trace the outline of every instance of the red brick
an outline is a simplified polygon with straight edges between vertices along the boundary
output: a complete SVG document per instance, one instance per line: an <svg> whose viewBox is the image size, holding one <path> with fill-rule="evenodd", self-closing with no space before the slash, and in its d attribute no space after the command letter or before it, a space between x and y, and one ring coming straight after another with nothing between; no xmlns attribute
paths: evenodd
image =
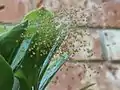
<svg viewBox="0 0 120 90"><path fill-rule="evenodd" d="M17 2L20 0L0 0L0 5L4 5L6 7L2 10L0 10L0 21L5 22L18 22L21 18L22 20L23 15L27 12L28 12L28 4L25 2L26 3L22 2ZM25 0L27 1L29 0Z"/></svg>
<svg viewBox="0 0 120 90"><path fill-rule="evenodd" d="M98 12L99 11L94 12L95 14L96 15L92 18L95 19L95 25L101 26L103 27L107 26L108 27L120 27L120 9L119 11L120 5L120 1L118 0L103 0L103 3L99 5L102 7L102 11ZM94 27L94 24L92 24L93 25Z"/></svg>
<svg viewBox="0 0 120 90"><path fill-rule="evenodd" d="M66 62L65 64L67 65L63 65L61 68L57 73L52 80L52 82L48 85L47 89L50 90L57 90L55 89L60 90L80 90L80 88L81 88L88 85L89 82L89 84L91 83L95 83L95 85L91 86L91 90L119 90L119 83L116 84L116 82L119 82L119 78L112 81L112 79L111 79L109 74L116 70L118 71L116 71L118 74L119 66L120 65L107 64L103 64L105 65L98 63L99 64L93 63L76 63ZM108 68L110 65L111 69ZM117 69L114 69L115 68ZM112 83L113 82L115 83Z"/></svg>

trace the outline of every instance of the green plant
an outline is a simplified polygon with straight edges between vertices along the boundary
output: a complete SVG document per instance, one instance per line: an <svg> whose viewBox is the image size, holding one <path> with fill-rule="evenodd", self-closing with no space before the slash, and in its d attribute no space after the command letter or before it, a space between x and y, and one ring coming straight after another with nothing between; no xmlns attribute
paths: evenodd
<svg viewBox="0 0 120 90"><path fill-rule="evenodd" d="M32 11L25 16L23 20L19 24L15 26L10 30L4 30L4 28L0 28L0 90L44 90L52 78L66 60L67 60L68 56L67 52L63 53L58 59L51 63L50 63L53 56L55 52L60 45L62 41L63 41L66 34L63 34L62 29L61 27L56 29L56 22L55 24L53 20L54 16L53 13L43 8L39 9L37 9Z"/></svg>

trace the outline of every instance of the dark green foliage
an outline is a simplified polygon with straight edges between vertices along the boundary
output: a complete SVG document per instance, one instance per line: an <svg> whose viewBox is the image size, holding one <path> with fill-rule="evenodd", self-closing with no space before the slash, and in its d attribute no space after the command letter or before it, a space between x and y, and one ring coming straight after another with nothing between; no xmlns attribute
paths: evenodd
<svg viewBox="0 0 120 90"><path fill-rule="evenodd" d="M13 82L13 73L11 68L5 60L4 57L3 58L0 54L0 90L12 90Z"/></svg>
<svg viewBox="0 0 120 90"><path fill-rule="evenodd" d="M3 32L1 36L0 34L0 53L5 59L5 61L6 59L8 63L11 63L12 58L13 60L14 55L18 49L18 46L19 48L21 41L24 39L21 37L22 35L26 30L28 23L26 20L25 22L18 25L13 28L12 30L4 32L4 34Z"/></svg>
<svg viewBox="0 0 120 90"><path fill-rule="evenodd" d="M48 65L49 67L51 66L50 62L55 52L60 45L64 38L64 35L60 35L62 29L57 30L53 20L54 16L53 13L52 13L47 10L43 8L41 9L37 9L33 11L32 11L25 16L23 20L19 25L15 26L10 30L6 31L0 30L0 53L2 56L1 61L4 61L6 63L0 66L0 72L3 72L4 73L2 74L8 73L9 76L5 75L6 78L6 79L3 78L3 76L1 73L0 80L4 83L0 83L0 90L31 90L33 87L34 89L35 90L44 90L47 85L55 74L66 60L67 60L68 56L67 54L64 55L58 59L59 61L53 64L57 64L58 65L53 67L49 69L48 70ZM4 87L6 86L6 80L7 78L9 84L8 87ZM46 73L51 75L48 77L46 74ZM45 78L48 81L44 82ZM13 82L13 76L14 78L14 85ZM2 68L4 68L4 70L2 71ZM1 65L2 63L0 61L0 63ZM8 72L5 71L9 70L8 71ZM19 81L19 83L16 82ZM5 59L2 58L4 57ZM14 74L11 73L13 72ZM11 79L11 83L10 81ZM12 87L13 85L13 89Z"/></svg>

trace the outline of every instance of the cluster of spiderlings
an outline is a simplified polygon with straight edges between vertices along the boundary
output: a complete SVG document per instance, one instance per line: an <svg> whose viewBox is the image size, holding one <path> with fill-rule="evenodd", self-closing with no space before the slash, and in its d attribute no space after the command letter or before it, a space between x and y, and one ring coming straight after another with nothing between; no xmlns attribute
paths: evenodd
<svg viewBox="0 0 120 90"><path fill-rule="evenodd" d="M39 56L43 56L47 54L49 53L47 52L49 52L51 48L54 44L58 36L61 31L59 28L59 31L56 27L56 25L54 21L53 15L49 12L44 9L40 9L34 13L30 16L29 15L26 17L29 21L28 20L29 24L29 25L25 34L22 34L21 37L25 37L27 38L32 37L35 33L36 35L34 39L33 41L32 39L31 47L29 49L30 57L32 57L36 55L37 54L39 54ZM31 16L34 16L32 19Z"/></svg>
<svg viewBox="0 0 120 90"><path fill-rule="evenodd" d="M68 51L70 55L70 57L75 59L76 56L79 56L81 60L82 59L87 59L93 56L92 45L92 40L90 39L90 35L88 31L89 30L83 29L77 28L79 29L75 28L77 29L71 29L66 39L62 45L61 44L61 49L64 53L64 51Z"/></svg>
<svg viewBox="0 0 120 90"><path fill-rule="evenodd" d="M30 24L29 26L31 27L28 29L32 31L29 33L25 34L28 35L28 36L34 33L31 33L34 32L32 29L36 28L37 31L35 32L38 34L38 38L37 36L35 43L36 42L38 45L35 47L35 45L31 45L33 46L32 48L36 48L39 52L40 56L48 54L48 53L54 44L56 40L57 40L57 41L62 42L67 32L68 28L67 24L68 26L68 23L66 22L60 22L55 18L57 17L50 16L49 13L45 13L44 11L41 11L37 14L42 17L38 18L36 18L36 22L35 22L31 20L29 24ZM32 53L32 57L34 54L36 53ZM56 39L58 38L58 40ZM36 52L35 50L34 52Z"/></svg>
<svg viewBox="0 0 120 90"><path fill-rule="evenodd" d="M92 39L90 39L90 37L89 28L80 28L76 26L79 26L86 25L92 22L94 25L94 19L93 19L95 16L96 12L98 13L96 14L101 13L101 7L100 7L96 5L91 7L93 8L92 9L88 7L81 7L83 6L78 7L72 6L74 7L64 8L64 7L57 11L56 14L57 14L55 18L56 18L56 20L60 25L64 23L69 24L66 26L69 26L68 34L65 39L61 45L59 49L54 56L54 58L59 57L62 53L67 51L67 53L68 51L70 55L70 59L71 57L72 59L77 56L75 55L80 55L79 58L80 59L87 59L92 57L93 56L92 45L93 47L92 43ZM97 81L95 79L96 75L99 75L99 70L96 70L96 66L95 69L93 66L95 65L86 64L82 64L80 65L84 65L85 71L86 69L85 73L85 77L83 79L84 81L93 82L93 83ZM67 72L69 69L68 67ZM62 71L62 69L59 70ZM97 90L96 87L95 90ZM59 78L58 76L57 79ZM97 23L96 21L95 23ZM84 56L81 56L82 55Z"/></svg>
<svg viewBox="0 0 120 90"><path fill-rule="evenodd" d="M89 17L89 13L87 11L86 13L86 8L82 7L84 6L75 7L77 6L72 6L68 8L67 8L64 6L62 7L56 12L57 16L57 20L59 20L59 22L64 21L65 22L69 22L70 25L70 23L74 25L76 25L74 24L81 25L79 24L83 25L87 24L87 18Z"/></svg>
<svg viewBox="0 0 120 90"><path fill-rule="evenodd" d="M74 26L76 26L74 25L80 26L88 24L92 24L93 25L98 23L99 22L95 20L98 20L99 17L104 16L100 14L104 14L104 10L103 10L101 5L99 5L91 0L81 0L79 1L78 2L78 3L70 5L72 6L70 7L66 7L65 4L62 4L60 8L56 12L58 16L58 17L62 18L60 17L64 18L62 17L66 18L70 18L69 19L72 23ZM66 21L65 19L64 21Z"/></svg>
<svg viewBox="0 0 120 90"><path fill-rule="evenodd" d="M59 10L55 12L56 14L55 20L56 18L56 20L59 24L60 25L64 23L66 23L69 28L68 29L68 36L66 36L66 38L62 44L60 48L57 52L56 56L57 56L62 53L66 51L70 53L70 57L74 57L80 55L81 59L87 59L93 57L93 55L94 55L92 50L93 46L92 39L90 35L89 29L87 28L81 28L78 26L83 26L93 24L91 25L95 24L94 19L96 18L95 15L98 12L103 13L101 6L96 4L97 3L92 2L87 0L83 0L83 5L80 4L79 6L75 5L77 6L72 5L71 7L67 8L65 7L67 6L62 6ZM87 3L85 2L87 1ZM92 17L92 21L91 19Z"/></svg>

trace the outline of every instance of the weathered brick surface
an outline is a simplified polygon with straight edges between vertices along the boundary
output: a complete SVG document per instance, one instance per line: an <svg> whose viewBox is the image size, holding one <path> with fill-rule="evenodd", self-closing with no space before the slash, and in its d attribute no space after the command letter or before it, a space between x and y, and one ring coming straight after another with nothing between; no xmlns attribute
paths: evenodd
<svg viewBox="0 0 120 90"><path fill-rule="evenodd" d="M110 65L111 67L110 69L109 65L105 65L98 63L97 64L93 63L76 63L66 62L57 73L54 77L52 81L47 88L49 90L57 90L55 89L60 90L79 90L85 86L86 86L92 83L94 83L96 84L92 86L88 89L86 90L114 90L118 90L120 89L119 84L120 86L120 81L119 77L120 79L118 72L119 74L119 68L118 70L119 64L118 66L116 65ZM114 74L114 75L112 74L113 72ZM114 77L118 76L117 77L117 78Z"/></svg>
<svg viewBox="0 0 120 90"><path fill-rule="evenodd" d="M70 60L102 60L102 56L101 49L100 40L99 31L86 28L83 29L82 27L82 29L78 28L79 29L74 29L69 32L68 36L64 41L64 47L62 47L62 48L66 47L64 48L68 48L63 51L63 52L66 51L68 51L70 54Z"/></svg>
<svg viewBox="0 0 120 90"><path fill-rule="evenodd" d="M4 5L6 7L2 10L0 10L0 22L17 22L22 19L23 15L28 12L28 11L30 7L30 5L29 0L0 0L0 5Z"/></svg>
<svg viewBox="0 0 120 90"><path fill-rule="evenodd" d="M106 65L100 64L100 62L92 64L85 64L86 67L81 70L86 71L81 74L82 80L80 80L79 79L76 75L81 71L78 71L82 68L76 65L85 66L81 63L78 63L77 65L74 63L67 63L66 66L62 66L63 70L67 67L68 69L67 71L59 71L55 77L54 77L53 81L58 83L51 83L48 87L49 90L71 90L78 90L86 84L87 80L92 82L92 81L96 83L96 86L91 87L92 89L93 90L118 90L120 89L119 84L120 81L119 76L119 66L116 65L115 64L113 68L111 64L110 67ZM106 0L102 1L94 0L96 4L101 6L101 8L94 11L97 8L94 8L93 13L93 14L90 19L89 24L92 26L108 27L112 27L117 28L115 27L120 27L119 18L120 20L119 9L119 2L115 2L119 0ZM105 56L110 55L106 58L110 60L109 56L111 56L113 60L114 59L118 59L120 58L118 54L116 53L119 53L118 47L119 49L119 40L116 40L120 37L115 38L116 36L120 36L114 33L112 34L114 38L111 38L111 36L108 30L108 38L101 39L100 34L104 29L91 29L90 32L90 36L87 37L87 40L92 42L91 43L90 48L92 48L92 50L94 53L94 55L93 56L89 58L97 60L98 59L102 59L102 54L105 55L103 52L105 51L107 55ZM75 59L82 60L87 58L85 57L84 56L84 51L82 51L82 52L77 55L76 54L73 58L72 56L72 60L77 60ZM104 45L104 49L101 45L106 43L108 42L109 40L111 44L114 42L117 44L111 47L113 48L107 50L107 45ZM56 11L59 7L56 6L56 7L57 8L51 7L51 9L53 8L53 11ZM67 76L63 81L62 77L63 75L64 77L67 72ZM69 65L72 65L73 69L70 68ZM69 4L71 4L70 0L68 0L65 2L69 1ZM72 74L73 72L77 74L74 75ZM57 80L56 81L56 76L59 79ZM72 80L72 78L73 77L76 79ZM67 6L66 4L66 7L69 7L69 5ZM86 37L82 38L85 39ZM77 0L73 1L75 2ZM120 31L116 32L119 33L119 32ZM97 74L94 73L98 72L97 73ZM88 6L90 7L89 4ZM110 30L112 29L107 29ZM114 39L113 41L111 40ZM74 39L73 42L74 44ZM103 41L106 40L105 42ZM79 81L77 81L78 79ZM73 2L72 3L73 5ZM118 78L115 78L116 77Z"/></svg>
<svg viewBox="0 0 120 90"><path fill-rule="evenodd" d="M120 43L119 45L120 41L119 39L120 37L120 31L114 29L112 30L101 31L101 35L102 33L101 38L101 44L103 49L102 50L103 54L104 52L105 58L107 58L109 60L119 60L120 58L120 54L119 56L120 48L119 50L120 46Z"/></svg>
<svg viewBox="0 0 120 90"><path fill-rule="evenodd" d="M102 0L105 1L101 4L100 4L102 11L102 12L103 13L99 14L101 12L95 12L96 14L97 15L92 18L94 18L96 22L94 22L98 25L103 26L116 27L120 27L120 9L119 11L120 5L120 1L118 0Z"/></svg>
<svg viewBox="0 0 120 90"><path fill-rule="evenodd" d="M55 89L60 90L79 90L83 87L88 84L95 83L95 82L94 78L93 80L91 74L88 72L86 70L87 67L83 64L75 63L77 64L73 63L70 63L66 62L56 75L53 79L51 83L48 87L48 90L57 90ZM94 90L98 90L97 88ZM94 88L96 87L91 87Z"/></svg>

